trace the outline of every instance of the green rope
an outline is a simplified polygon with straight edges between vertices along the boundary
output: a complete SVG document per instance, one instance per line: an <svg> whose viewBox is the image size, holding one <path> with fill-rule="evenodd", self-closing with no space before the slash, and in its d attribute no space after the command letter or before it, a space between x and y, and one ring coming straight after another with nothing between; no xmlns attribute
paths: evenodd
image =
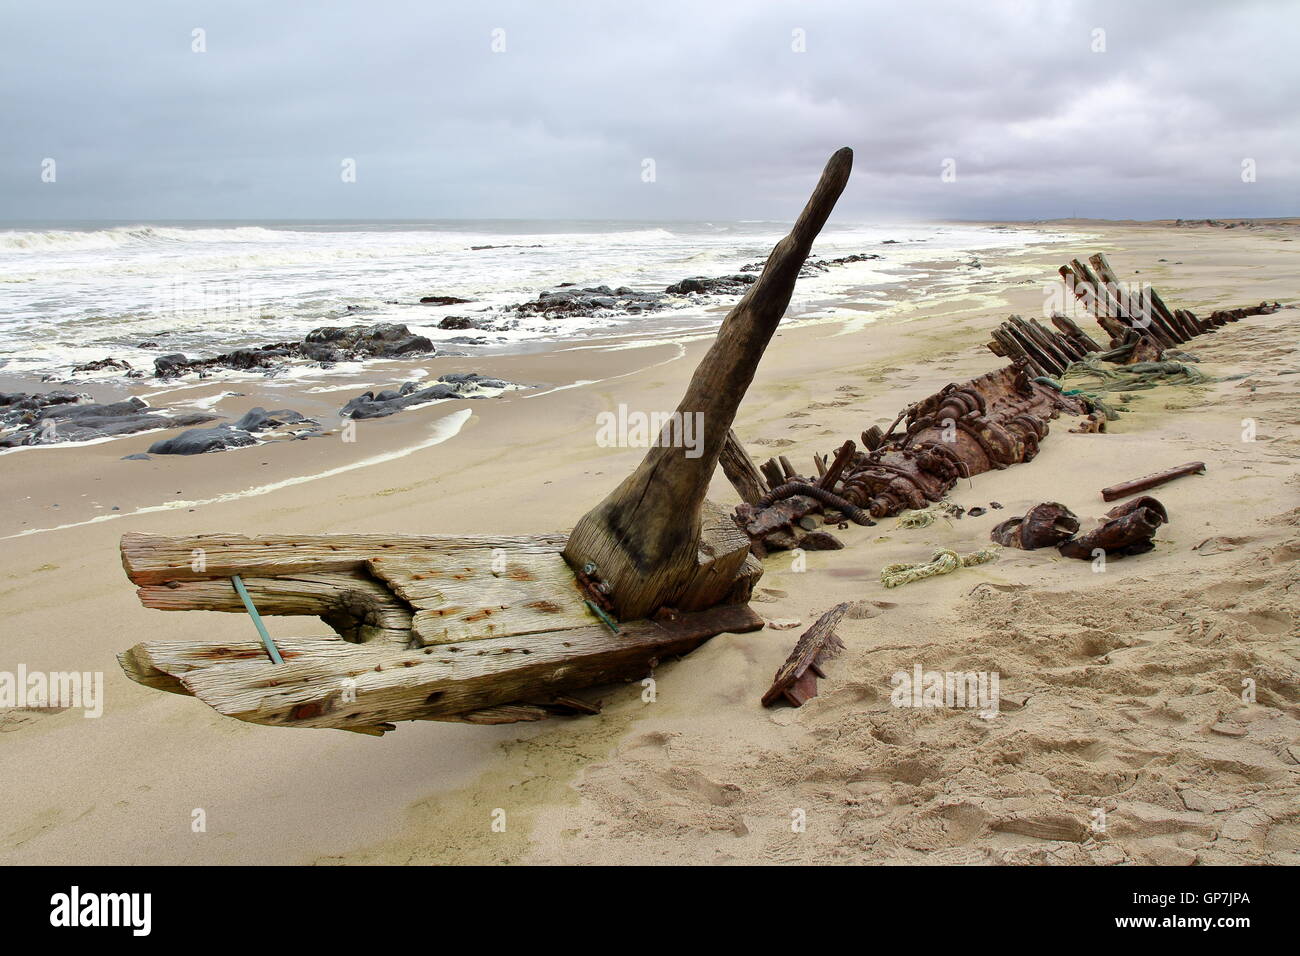
<svg viewBox="0 0 1300 956"><path fill-rule="evenodd" d="M926 563L913 564L901 563L888 565L882 569L880 577L882 585L887 588L892 588L933 576L950 573L962 567L968 567L996 560L1000 548L991 547L966 555L961 555L950 549L939 549L935 551L930 561Z"/></svg>
<svg viewBox="0 0 1300 956"><path fill-rule="evenodd" d="M899 516L896 520L896 527L913 529L928 527L940 518L947 518L953 505L944 501L940 501L921 509L910 510Z"/></svg>

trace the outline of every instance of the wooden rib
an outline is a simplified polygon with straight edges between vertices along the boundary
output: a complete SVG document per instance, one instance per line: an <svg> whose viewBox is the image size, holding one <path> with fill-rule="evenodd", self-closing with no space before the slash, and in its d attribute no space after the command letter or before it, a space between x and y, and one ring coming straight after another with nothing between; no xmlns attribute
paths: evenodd
<svg viewBox="0 0 1300 956"><path fill-rule="evenodd" d="M1100 345L1085 332L1080 326L1067 316L1059 314L1052 314L1051 319L1052 323L1064 334L1082 347L1085 352L1097 352L1102 351Z"/></svg>
<svg viewBox="0 0 1300 956"><path fill-rule="evenodd" d="M1186 335L1179 330L1165 326L1159 312L1152 307L1144 324L1141 316L1136 315L1116 297L1114 300L1117 304L1119 315L1128 325L1151 336L1163 347L1172 347L1186 340ZM1098 253L1089 257L1090 263L1105 283L1114 288L1117 295L1123 288L1123 284L1103 253Z"/></svg>

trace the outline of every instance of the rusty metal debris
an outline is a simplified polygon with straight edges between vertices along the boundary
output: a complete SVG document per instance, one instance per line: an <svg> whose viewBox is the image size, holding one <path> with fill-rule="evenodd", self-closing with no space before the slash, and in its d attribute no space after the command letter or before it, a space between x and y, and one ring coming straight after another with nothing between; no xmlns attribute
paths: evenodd
<svg viewBox="0 0 1300 956"><path fill-rule="evenodd" d="M1045 502L1031 508L1024 516L1010 518L994 527L990 536L993 541L1004 546L1028 550L1055 546L1072 537L1079 531L1080 522L1071 510L1059 502Z"/></svg>
<svg viewBox="0 0 1300 956"><path fill-rule="evenodd" d="M1167 510L1154 498L1141 498L1113 509L1099 526L1060 545L1058 549L1063 556L1087 560L1092 559L1098 550L1104 551L1109 558L1146 553L1154 548L1153 537L1160 525L1168 521Z"/></svg>
<svg viewBox="0 0 1300 956"><path fill-rule="evenodd" d="M1080 521L1071 510L1059 502L1045 502L1033 507L1022 517L1015 517L1001 523L992 530L990 537L996 543L1025 550L1056 546L1063 556L1087 560L1093 558L1098 549L1110 556L1136 555L1153 549L1153 536L1160 525L1169 522L1167 510L1157 499L1144 495L1113 508L1098 526L1082 534Z"/></svg>
<svg viewBox="0 0 1300 956"><path fill-rule="evenodd" d="M1206 466L1204 462L1191 462L1150 475L1103 488L1101 493L1104 501L1111 501L1156 487L1183 476L1205 472Z"/></svg>
<svg viewBox="0 0 1300 956"><path fill-rule="evenodd" d="M874 518L889 516L939 500L962 478L1032 460L1049 429L1048 422L1063 412L1074 415L1088 414L1088 404L1031 380L1025 363L1019 362L959 385L951 385L908 408L875 450L854 459L837 486L840 494L849 502L865 510ZM902 433L893 434L901 423Z"/></svg>
<svg viewBox="0 0 1300 956"><path fill-rule="evenodd" d="M952 384L902 411L886 433L864 434L865 454L846 442L817 483L794 475L788 460L769 461L760 469L765 476L780 475L779 486L755 502L739 505L733 518L749 536L760 558L768 551L801 546L796 522L826 507L860 525L941 500L960 479L1032 460L1049 429L1048 422L1062 414L1086 416L1092 411L1089 402L1033 380L1027 361L1020 360L962 384Z"/></svg>
<svg viewBox="0 0 1300 956"><path fill-rule="evenodd" d="M818 479L801 476L784 455L756 465L730 433L720 463L743 500L732 519L750 537L752 553L760 559L772 550L825 547L828 543L813 537L817 516L844 529L846 520L861 524L906 511L920 511L943 499L959 479L1033 460L1053 418L1077 415L1070 432L1099 433L1127 407L1109 393L1166 383L1195 384L1205 379L1187 362L1195 360L1177 347L1195 336L1246 315L1267 314L1282 307L1276 303L1216 312L1203 321L1187 310L1170 308L1148 284L1137 295L1127 290L1103 254L1074 260L1060 269L1068 295L1083 302L1110 339L1103 346L1065 314L1052 313L1051 325L1013 315L993 332L988 348L1012 364L961 384L953 384L900 412L886 431L873 424L861 433L862 451L849 441L830 455L813 456ZM1061 533L1073 516L1059 504L1062 514L1034 513L999 524L993 540L1016 547L1045 547L1070 537ZM1170 479L1153 476L1120 486L1130 495ZM1086 389L1063 387L1065 373L1100 379Z"/></svg>

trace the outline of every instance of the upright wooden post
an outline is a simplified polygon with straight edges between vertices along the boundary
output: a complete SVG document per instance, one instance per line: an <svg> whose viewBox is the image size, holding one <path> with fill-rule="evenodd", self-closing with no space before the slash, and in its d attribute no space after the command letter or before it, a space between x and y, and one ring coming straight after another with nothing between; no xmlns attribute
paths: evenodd
<svg viewBox="0 0 1300 956"><path fill-rule="evenodd" d="M650 449L640 466L598 506L579 519L563 554L574 568L595 564L595 574L609 586L609 597L620 619L642 618L667 605L686 611L719 600L748 554L748 541L717 540L714 530L723 531L721 524L703 520L705 495L731 424L763 353L787 307L800 270L849 178L853 152L846 147L832 155L811 197L789 235L776 244L761 275L723 321L715 341L696 370L676 413L683 417L702 414L703 447L688 449L661 442Z"/></svg>

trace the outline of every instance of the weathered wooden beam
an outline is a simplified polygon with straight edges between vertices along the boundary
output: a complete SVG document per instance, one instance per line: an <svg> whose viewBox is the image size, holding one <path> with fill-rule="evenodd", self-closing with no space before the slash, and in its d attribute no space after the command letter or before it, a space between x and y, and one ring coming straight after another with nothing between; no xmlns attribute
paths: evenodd
<svg viewBox="0 0 1300 956"><path fill-rule="evenodd" d="M1098 253L1089 257L1089 261L1101 279L1112 290L1112 296L1118 305L1119 317L1132 327L1148 334L1163 347L1171 347L1186 340L1187 336L1180 330L1165 326L1162 318L1154 308L1137 311L1124 294L1125 285L1112 268L1104 254Z"/></svg>
<svg viewBox="0 0 1300 956"><path fill-rule="evenodd" d="M484 548L453 551L443 554L430 553L376 556L367 562L369 570L415 611L411 625L413 642L424 646L542 633L600 623L598 617L591 611L570 567L558 553L531 554Z"/></svg>
<svg viewBox="0 0 1300 956"><path fill-rule="evenodd" d="M1028 334L1011 322L1005 322L1002 326L1002 331L1019 345L1021 352L1028 357L1047 374L1053 376L1059 376L1064 369L1064 365L1057 359L1046 351Z"/></svg>
<svg viewBox="0 0 1300 956"><path fill-rule="evenodd" d="M784 483L784 473L779 463L773 458L768 458L759 469L771 489Z"/></svg>
<svg viewBox="0 0 1300 956"><path fill-rule="evenodd" d="M856 444L851 440L847 440L836 453L835 459L818 481L818 486L829 491L834 491L835 486L842 475L848 463L856 452Z"/></svg>
<svg viewBox="0 0 1300 956"><path fill-rule="evenodd" d="M405 646L412 638L412 615L410 607L381 583L362 571L330 571L316 573L306 572L276 577L240 577L261 615L318 615L346 640L357 642L380 640ZM228 577L198 581L172 581L141 586L137 591L141 602L147 608L171 611L201 610L247 613L243 603Z"/></svg>
<svg viewBox="0 0 1300 956"><path fill-rule="evenodd" d="M852 164L852 151L845 147L832 155L811 197L788 236L776 245L759 277L723 321L715 340L697 368L676 411L683 421L689 417L703 424L703 442L691 450L663 441L650 449L639 467L597 506L578 521L565 547L565 557L573 566L595 565L602 579L611 586L610 598L618 616L627 621L648 615L663 605L687 609L702 606L688 586L700 576L701 562L726 564L737 556L702 538L701 510L727 434L764 351L788 305L801 268L847 182ZM747 544L738 557L742 562L748 553Z"/></svg>
<svg viewBox="0 0 1300 956"><path fill-rule="evenodd" d="M1023 335L1025 339L1032 342L1063 372L1073 360L1071 356L1062 351L1059 346L1039 329L1018 315L1014 315L1009 319L1013 326Z"/></svg>
<svg viewBox="0 0 1300 956"><path fill-rule="evenodd" d="M457 551L500 548L513 553L560 553L567 537L563 534L511 535L434 535L366 534L249 536L232 534L208 534L174 538L129 532L121 537L122 564L130 580L140 586L171 581L196 581L239 574L244 577L270 577L310 572L359 570L372 557L388 554L448 553Z"/></svg>
<svg viewBox="0 0 1300 956"><path fill-rule="evenodd" d="M754 504L770 491L768 483L733 431L729 429L725 443L719 457L719 462L725 474L743 501Z"/></svg>
<svg viewBox="0 0 1300 956"><path fill-rule="evenodd" d="M353 645L334 639L278 638L277 643L285 663L272 665L260 642L204 643L181 641L140 643L120 656L123 668L133 678L156 687L192 694L225 715L272 726L335 728L381 734L399 720L440 719L586 687L645 676L660 660L690 651L705 640L723 632L742 633L762 628L762 619L747 606L724 606L666 621L638 621L625 625L621 634L613 635L603 624L512 639L502 638L410 650L377 644Z"/></svg>
<svg viewBox="0 0 1300 956"><path fill-rule="evenodd" d="M1061 332L1081 346L1085 352L1097 352L1102 351L1101 346L1068 316L1058 313L1053 313L1050 320Z"/></svg>
<svg viewBox="0 0 1300 956"><path fill-rule="evenodd" d="M844 646L834 632L848 608L848 603L841 603L823 614L799 639L790 655L775 675L773 683L761 700L763 707L770 707L784 698L794 707L800 707L809 699L816 696L818 691L816 678L826 676L821 667L824 661L838 653Z"/></svg>

